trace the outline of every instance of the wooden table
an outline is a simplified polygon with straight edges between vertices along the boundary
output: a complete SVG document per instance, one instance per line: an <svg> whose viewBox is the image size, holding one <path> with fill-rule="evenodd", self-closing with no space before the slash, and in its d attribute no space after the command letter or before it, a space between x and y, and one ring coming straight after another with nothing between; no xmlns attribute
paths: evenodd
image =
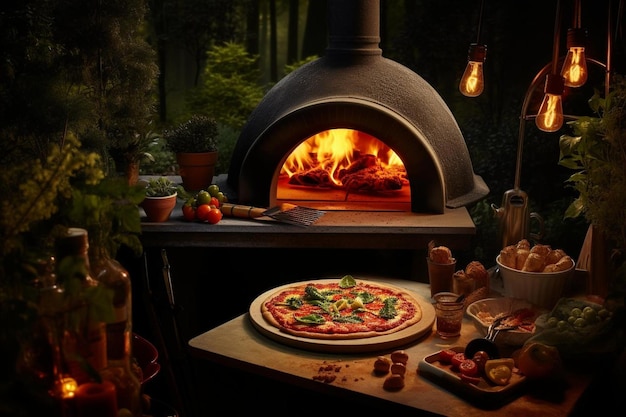
<svg viewBox="0 0 626 417"><path fill-rule="evenodd" d="M409 355L405 388L397 392L385 391L382 387L384 378L373 374L373 363L378 355L391 353L387 351L356 354L319 352L304 350L273 341L257 331L245 313L190 340L189 344L193 355L229 367L302 387L307 390L321 392L348 400L360 402L367 400L383 407L396 408L415 414L420 411L426 414L466 417L492 415L523 416L562 416L570 414L576 402L591 382L591 376L567 372L566 379L567 386L560 401L554 402L525 393L494 411L480 408L425 378L417 370L420 360L446 347L463 346L480 335L468 317L464 319L462 334L458 340L446 341L436 336L434 329L421 339L402 347ZM427 284L404 280L376 278L394 285L412 290L426 302L430 302L430 291ZM337 377L331 384L312 379L318 373L320 368L329 364L340 367Z"/></svg>

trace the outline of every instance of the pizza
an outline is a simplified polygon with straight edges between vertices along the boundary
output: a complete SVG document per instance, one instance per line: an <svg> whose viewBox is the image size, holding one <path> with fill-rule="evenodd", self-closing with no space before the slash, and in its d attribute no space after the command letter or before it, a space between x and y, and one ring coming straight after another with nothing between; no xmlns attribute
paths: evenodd
<svg viewBox="0 0 626 417"><path fill-rule="evenodd" d="M377 193L401 190L403 186L408 184L404 167L393 166L384 168L380 159L376 155L366 154L360 156L346 168L339 169L337 174L338 184L334 182L328 167L324 167L319 164L308 169L297 172L289 178L288 183L293 185L311 187L332 187L356 193Z"/></svg>
<svg viewBox="0 0 626 417"><path fill-rule="evenodd" d="M340 279L334 280L324 280L305 282L283 287L268 295L261 304L261 313L264 320L281 331L304 338L336 340L366 338L391 334L407 328L419 322L422 317L422 311L418 302L408 291L385 284L356 279L349 274Z"/></svg>

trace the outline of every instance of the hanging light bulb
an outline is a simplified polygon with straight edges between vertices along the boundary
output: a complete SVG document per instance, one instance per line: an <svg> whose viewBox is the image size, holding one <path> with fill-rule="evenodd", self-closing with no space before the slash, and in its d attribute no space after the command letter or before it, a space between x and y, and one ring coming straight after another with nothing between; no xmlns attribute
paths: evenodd
<svg viewBox="0 0 626 417"><path fill-rule="evenodd" d="M459 89L462 94L468 97L477 97L484 91L484 79L483 66L486 55L486 46L475 43L471 43L469 48L468 55L468 63L460 82Z"/></svg>
<svg viewBox="0 0 626 417"><path fill-rule="evenodd" d="M559 74L547 74L544 92L544 97L535 120L537 127L541 130L547 132L554 132L558 130L562 127L564 120L562 102L562 97L564 86L563 77Z"/></svg>
<svg viewBox="0 0 626 417"><path fill-rule="evenodd" d="M585 84L587 80L588 74L585 52L585 47L586 31L579 28L569 28L567 35L567 45L568 51L561 72L564 79L564 85L570 87L579 87Z"/></svg>

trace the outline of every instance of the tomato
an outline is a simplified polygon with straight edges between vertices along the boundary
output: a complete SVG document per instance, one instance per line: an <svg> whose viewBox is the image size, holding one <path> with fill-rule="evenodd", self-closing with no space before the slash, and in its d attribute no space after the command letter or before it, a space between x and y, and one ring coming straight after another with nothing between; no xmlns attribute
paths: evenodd
<svg viewBox="0 0 626 417"><path fill-rule="evenodd" d="M196 200L198 205L209 204L211 203L211 195L206 190L202 190L198 192L196 196Z"/></svg>
<svg viewBox="0 0 626 417"><path fill-rule="evenodd" d="M212 197L217 197L217 195L220 191L219 186L216 184L212 184L208 186L206 190Z"/></svg>
<svg viewBox="0 0 626 417"><path fill-rule="evenodd" d="M196 212L196 218L202 221L208 221L208 217L211 210L212 210L209 204L201 204L197 207Z"/></svg>
<svg viewBox="0 0 626 417"><path fill-rule="evenodd" d="M453 369L459 369L460 364L466 359L465 355L463 352L459 352L454 355L451 360L451 364Z"/></svg>
<svg viewBox="0 0 626 417"><path fill-rule="evenodd" d="M478 368L479 373L483 373L486 361L490 359L489 355L484 351L479 351L474 354L474 355L472 359L476 364Z"/></svg>
<svg viewBox="0 0 626 417"><path fill-rule="evenodd" d="M190 221L192 221L196 219L196 210L193 205L185 203L182 207L182 212L185 220Z"/></svg>
<svg viewBox="0 0 626 417"><path fill-rule="evenodd" d="M457 354L457 352L451 349L445 349L440 352L439 357L439 361L444 364L450 364L453 357L453 356Z"/></svg>
<svg viewBox="0 0 626 417"><path fill-rule="evenodd" d="M472 376L472 377L478 375L479 371L477 364L471 359L465 359L460 363L459 368L460 373L465 375Z"/></svg>
<svg viewBox="0 0 626 417"><path fill-rule="evenodd" d="M220 192L217 193L216 197L220 203L223 203L228 202L228 198L227 197L224 193L220 191Z"/></svg>
<svg viewBox="0 0 626 417"><path fill-rule="evenodd" d="M210 202L209 204L218 208L220 207L220 201L215 197L211 197Z"/></svg>
<svg viewBox="0 0 626 417"><path fill-rule="evenodd" d="M463 382L472 384L477 385L479 384L481 380L479 377L466 375L467 374L461 374L460 377L461 381Z"/></svg>
<svg viewBox="0 0 626 417"><path fill-rule="evenodd" d="M215 224L219 222L222 218L223 214L219 208L211 208L207 215L206 221L207 221L211 224Z"/></svg>

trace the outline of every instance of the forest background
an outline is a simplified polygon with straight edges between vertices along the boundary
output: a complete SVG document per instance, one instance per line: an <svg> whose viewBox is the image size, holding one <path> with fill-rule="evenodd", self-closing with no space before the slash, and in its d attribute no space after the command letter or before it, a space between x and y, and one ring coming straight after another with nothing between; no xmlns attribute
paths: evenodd
<svg viewBox="0 0 626 417"><path fill-rule="evenodd" d="M64 127L56 125L60 111L69 111L85 146L101 147L110 156L112 169L120 172L125 160L138 159L143 174L175 174L174 156L167 152L160 134L198 113L214 117L220 125L218 174L226 173L239 131L266 91L286 74L311 59L324 55L327 44L326 0L115 0L91 6L79 0L6 0L0 8L1 35L0 40L0 109L3 113L0 132L15 137L17 146L24 148L24 137L14 133L24 128L28 137L34 139L35 149ZM522 103L528 94L530 98L529 114L536 110L542 97L542 87L529 91L533 79L553 59L557 0L500 1L422 0L382 0L380 32L383 55L404 65L428 81L447 103L465 138L476 174L481 175L491 190L488 197L468 207L477 227L476 243L468 256L491 265L499 247L497 236L498 223L491 205L500 205L504 191L513 188ZM572 172L558 165L560 132L543 133L527 122L520 187L529 194L530 210L541 214L546 224L545 242L577 256L588 226L583 219L564 219L564 212L576 195L564 182ZM583 4L582 24L589 32L588 57L606 61L608 0ZM458 83L467 62L468 45L473 42L486 44L485 91L478 98L467 98L458 91ZM586 87L567 92L565 113L580 115L590 112L587 102L604 81L603 71L594 68ZM564 53L566 29L571 26L574 1L561 1L563 13L559 35L560 53ZM59 92L69 84L75 103L49 97L39 92ZM614 66L623 65L624 41L614 43ZM103 83L102 67L93 62L115 62L106 72L108 84ZM3 152L1 163L9 163L10 153ZM97 119L98 125L81 127Z"/></svg>

